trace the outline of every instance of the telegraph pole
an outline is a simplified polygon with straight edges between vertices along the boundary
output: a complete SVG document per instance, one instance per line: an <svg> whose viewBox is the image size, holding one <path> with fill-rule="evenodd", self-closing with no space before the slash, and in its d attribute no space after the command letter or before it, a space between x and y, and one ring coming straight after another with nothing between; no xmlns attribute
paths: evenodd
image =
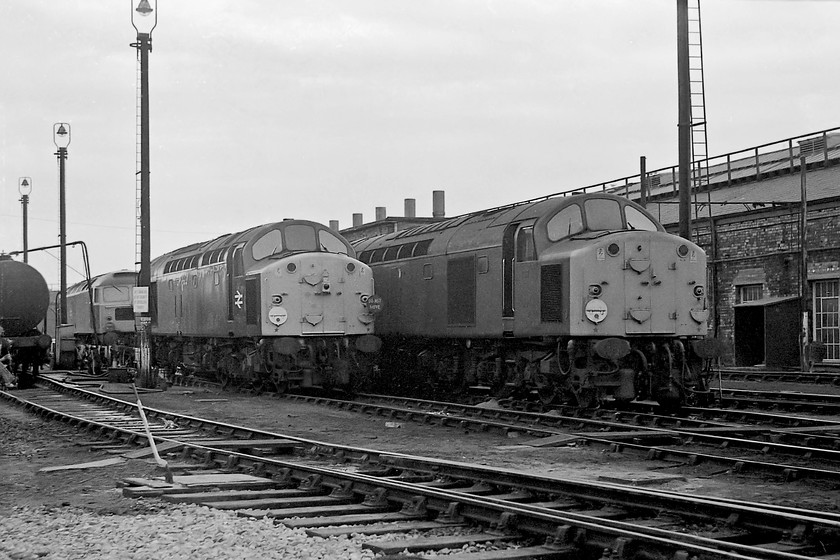
<svg viewBox="0 0 840 560"><path fill-rule="evenodd" d="M691 155L691 95L690 86L688 5L686 0L677 0L677 43L678 89L678 149L679 215L679 235L686 239L691 240L691 190L690 177Z"/></svg>

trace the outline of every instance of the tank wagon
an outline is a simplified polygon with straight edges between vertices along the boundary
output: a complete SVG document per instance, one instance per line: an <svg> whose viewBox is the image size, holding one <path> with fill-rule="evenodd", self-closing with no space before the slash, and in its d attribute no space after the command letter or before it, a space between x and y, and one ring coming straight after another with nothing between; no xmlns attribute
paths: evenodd
<svg viewBox="0 0 840 560"><path fill-rule="evenodd" d="M78 359L83 361L86 355L92 359L90 365L96 369L100 355L105 355L108 364L122 366L134 364L136 342L132 292L137 283L137 272L123 270L102 274L75 284L67 288L67 305L68 321L73 327L73 334L79 352Z"/></svg>
<svg viewBox="0 0 840 560"><path fill-rule="evenodd" d="M18 374L18 388L25 388L31 385L40 368L47 360L52 341L51 337L38 328L45 320L50 301L49 291L45 279L36 269L25 263L12 260L9 255L0 255L0 326L3 330L3 337L9 340L11 344L10 352L12 360L10 370Z"/></svg>
<svg viewBox="0 0 840 560"><path fill-rule="evenodd" d="M668 233L645 209L627 199L603 193L545 199L458 217L356 242L361 260L371 265L385 307L377 319L377 333L383 340L383 369L408 372L395 381L395 391L447 394L471 390L503 395L523 392L546 402L561 399L589 408L608 398L624 401L649 398L670 407L709 395L701 357L707 329L706 256L700 246Z"/></svg>
<svg viewBox="0 0 840 560"><path fill-rule="evenodd" d="M370 267L356 259L353 247L342 237L322 224L301 220L283 220L181 248L154 259L151 264L152 332L157 366L188 371L215 371L223 383L248 383L281 391L302 387L346 388L368 382L379 340L374 333L374 282Z"/></svg>

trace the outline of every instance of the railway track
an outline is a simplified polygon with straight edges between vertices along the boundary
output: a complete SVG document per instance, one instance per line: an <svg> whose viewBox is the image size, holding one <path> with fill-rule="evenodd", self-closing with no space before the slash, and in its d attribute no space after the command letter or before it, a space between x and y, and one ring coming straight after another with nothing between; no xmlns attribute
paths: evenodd
<svg viewBox="0 0 840 560"><path fill-rule="evenodd" d="M797 426L780 428L750 424L730 424L702 419L611 411L593 411L590 417L570 416L505 409L497 406L467 405L385 396L368 395L361 401L331 399L296 395L287 397L398 420L414 421L477 431L497 430L506 433L514 432L534 437L529 446L577 445L598 445L616 452L635 452L648 458L685 465L714 464L732 472L770 474L786 480L805 478L840 480L840 425L832 421L800 418ZM768 460L769 456L777 458L776 462Z"/></svg>
<svg viewBox="0 0 840 560"><path fill-rule="evenodd" d="M359 400L329 399L320 396L290 395L288 397L376 415L417 420L465 429L496 430L506 433L515 432L544 440L530 445L600 445L615 451L640 454L649 458L689 465L712 464L733 472L769 474L787 480L810 478L829 480L840 480L840 426L834 420L727 409L687 408L681 416L616 410L585 410L560 406L546 414L525 410L530 403L513 400L498 406L445 403L393 396L361 395Z"/></svg>
<svg viewBox="0 0 840 560"><path fill-rule="evenodd" d="M693 497L614 484L567 481L467 464L333 445L154 410L146 409L162 452L178 459L171 484L162 479L125 481L126 496L159 496L170 501L187 501L237 511L240 516L273 517L277 522L307 528L314 537L351 532L371 536L365 547L378 552L451 550L467 543L488 545L458 558L488 559L497 558L777 558L832 557L840 551L840 517L829 514L720 499ZM4 398L50 418L61 418L99 436L111 446L124 445L134 457L150 451L137 445L147 439L137 428L134 405L57 383L44 383L36 390L2 394Z"/></svg>
<svg viewBox="0 0 840 560"><path fill-rule="evenodd" d="M735 381L744 382L748 381L759 382L776 382L815 385L830 385L840 387L840 371L816 371L812 372L796 371L766 370L762 368L721 368L718 375L722 381Z"/></svg>
<svg viewBox="0 0 840 560"><path fill-rule="evenodd" d="M815 413L813 414L837 415L840 410L840 394L823 394L798 391L772 391L732 388L724 388L719 391L719 400L722 407L763 409Z"/></svg>

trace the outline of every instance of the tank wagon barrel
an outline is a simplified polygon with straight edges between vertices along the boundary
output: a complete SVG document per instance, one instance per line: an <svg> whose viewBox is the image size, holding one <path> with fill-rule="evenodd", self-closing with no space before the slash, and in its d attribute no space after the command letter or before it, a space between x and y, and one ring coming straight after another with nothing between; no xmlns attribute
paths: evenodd
<svg viewBox="0 0 840 560"><path fill-rule="evenodd" d="M10 374L17 374L17 384L21 389L29 386L38 372L39 368L47 359L52 340L38 326L45 322L50 300L48 287L43 277L36 269L25 263L12 260L8 255L0 255L0 328L3 348L0 357L5 361L3 370L2 383L8 385L11 381Z"/></svg>

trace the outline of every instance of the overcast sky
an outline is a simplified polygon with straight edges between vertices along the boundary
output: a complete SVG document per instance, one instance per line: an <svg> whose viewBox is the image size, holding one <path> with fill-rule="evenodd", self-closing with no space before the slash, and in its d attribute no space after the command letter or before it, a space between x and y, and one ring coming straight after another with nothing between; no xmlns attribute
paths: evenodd
<svg viewBox="0 0 840 560"><path fill-rule="evenodd" d="M676 1L670 0L339 0L283 1L160 0L150 62L152 257L197 241L289 217L350 225L355 212L372 221L376 206L386 206L389 215L402 216L405 198L416 198L418 216L431 215L432 190L446 190L446 215L454 215L635 174L642 154L651 169L677 164ZM0 5L0 252L22 249L22 221L17 178L28 175L34 181L29 208L29 248L58 243L58 176L52 124L69 121L72 137L67 164L67 240L87 243L93 273L134 267L137 61L129 0L3 0ZM840 125L837 60L840 49L840 2L813 0L701 0L710 155L720 154ZM29 257L53 286L58 284L58 251ZM82 279L81 251L68 249L68 284Z"/></svg>

